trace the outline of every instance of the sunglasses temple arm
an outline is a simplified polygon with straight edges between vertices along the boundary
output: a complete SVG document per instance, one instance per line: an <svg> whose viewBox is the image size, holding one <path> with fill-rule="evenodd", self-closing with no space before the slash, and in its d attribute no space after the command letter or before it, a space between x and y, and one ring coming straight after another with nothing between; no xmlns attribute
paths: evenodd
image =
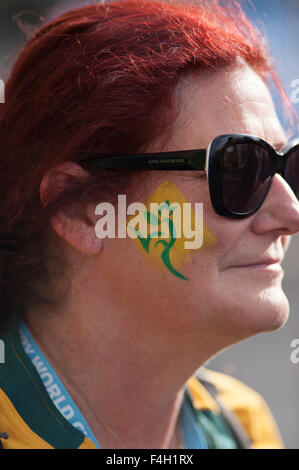
<svg viewBox="0 0 299 470"><path fill-rule="evenodd" d="M190 164L194 170L205 171L206 169L207 157L207 153L208 153L206 149L198 149L200 150L190 151L191 154L189 158L190 160Z"/></svg>
<svg viewBox="0 0 299 470"><path fill-rule="evenodd" d="M84 164L91 165L98 168L114 169L151 170L157 170L161 171L166 170L198 170L203 171L205 170L206 156L206 149L201 149L199 150L195 150L168 152L157 154L145 154L125 156L111 156L87 159L82 160L77 162Z"/></svg>

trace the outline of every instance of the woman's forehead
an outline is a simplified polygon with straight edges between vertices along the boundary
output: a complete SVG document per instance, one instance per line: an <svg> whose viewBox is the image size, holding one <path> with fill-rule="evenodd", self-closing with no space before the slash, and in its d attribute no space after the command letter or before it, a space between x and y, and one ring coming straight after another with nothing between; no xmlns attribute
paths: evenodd
<svg viewBox="0 0 299 470"><path fill-rule="evenodd" d="M176 101L180 111L173 128L173 140L171 144L183 148L193 148L206 147L214 137L221 134L234 133L243 133L257 135L266 140L277 148L282 148L287 140L285 133L278 119L270 93L262 78L248 65L241 64L237 67L227 68L220 70L216 73L202 76L198 73L187 76L180 83L176 91Z"/></svg>

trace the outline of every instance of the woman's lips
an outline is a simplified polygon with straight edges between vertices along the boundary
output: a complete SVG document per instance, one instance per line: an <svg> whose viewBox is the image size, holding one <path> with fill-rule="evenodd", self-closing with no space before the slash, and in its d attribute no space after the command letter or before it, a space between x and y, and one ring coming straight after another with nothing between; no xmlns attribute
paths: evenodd
<svg viewBox="0 0 299 470"><path fill-rule="evenodd" d="M243 265L238 266L234 266L232 267L239 268L245 268L262 269L282 269L280 264L278 263L270 263L272 264L266 263L259 263L255 264Z"/></svg>
<svg viewBox="0 0 299 470"><path fill-rule="evenodd" d="M259 262L255 262L246 264L230 266L234 269L245 270L243 269L250 270L254 270L266 272L270 272L279 274L283 272L283 269L280 264L281 260L277 260L270 260Z"/></svg>
<svg viewBox="0 0 299 470"><path fill-rule="evenodd" d="M280 264L281 262L281 258L274 259L270 258L272 259L266 259L261 261L257 261L249 262L245 264L235 265L234 265L230 267L237 268L241 268L258 267L262 268L273 267L279 267L281 268Z"/></svg>

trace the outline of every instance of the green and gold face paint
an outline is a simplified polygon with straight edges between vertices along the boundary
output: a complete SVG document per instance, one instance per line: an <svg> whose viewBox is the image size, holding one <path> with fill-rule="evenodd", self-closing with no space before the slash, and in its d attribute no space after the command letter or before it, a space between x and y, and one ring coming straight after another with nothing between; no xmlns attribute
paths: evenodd
<svg viewBox="0 0 299 470"><path fill-rule="evenodd" d="M138 248L155 267L159 269L166 269L173 275L184 280L189 280L184 274L184 268L192 255L215 243L215 238L211 232L207 227L203 226L202 204L196 203L194 209L192 205L176 187L172 182L164 182L151 194L144 205L145 207L143 212L137 216L127 217L127 233L131 237Z"/></svg>

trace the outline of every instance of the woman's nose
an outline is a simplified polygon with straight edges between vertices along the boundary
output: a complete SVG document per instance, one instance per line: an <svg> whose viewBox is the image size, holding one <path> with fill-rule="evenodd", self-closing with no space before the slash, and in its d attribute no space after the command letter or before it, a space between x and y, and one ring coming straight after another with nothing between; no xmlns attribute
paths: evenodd
<svg viewBox="0 0 299 470"><path fill-rule="evenodd" d="M271 186L266 198L262 206L252 218L252 230L256 233L262 233L272 231L280 231L282 235L293 235L299 232L299 203L297 198L291 188L281 175L276 174L273 178Z"/></svg>

